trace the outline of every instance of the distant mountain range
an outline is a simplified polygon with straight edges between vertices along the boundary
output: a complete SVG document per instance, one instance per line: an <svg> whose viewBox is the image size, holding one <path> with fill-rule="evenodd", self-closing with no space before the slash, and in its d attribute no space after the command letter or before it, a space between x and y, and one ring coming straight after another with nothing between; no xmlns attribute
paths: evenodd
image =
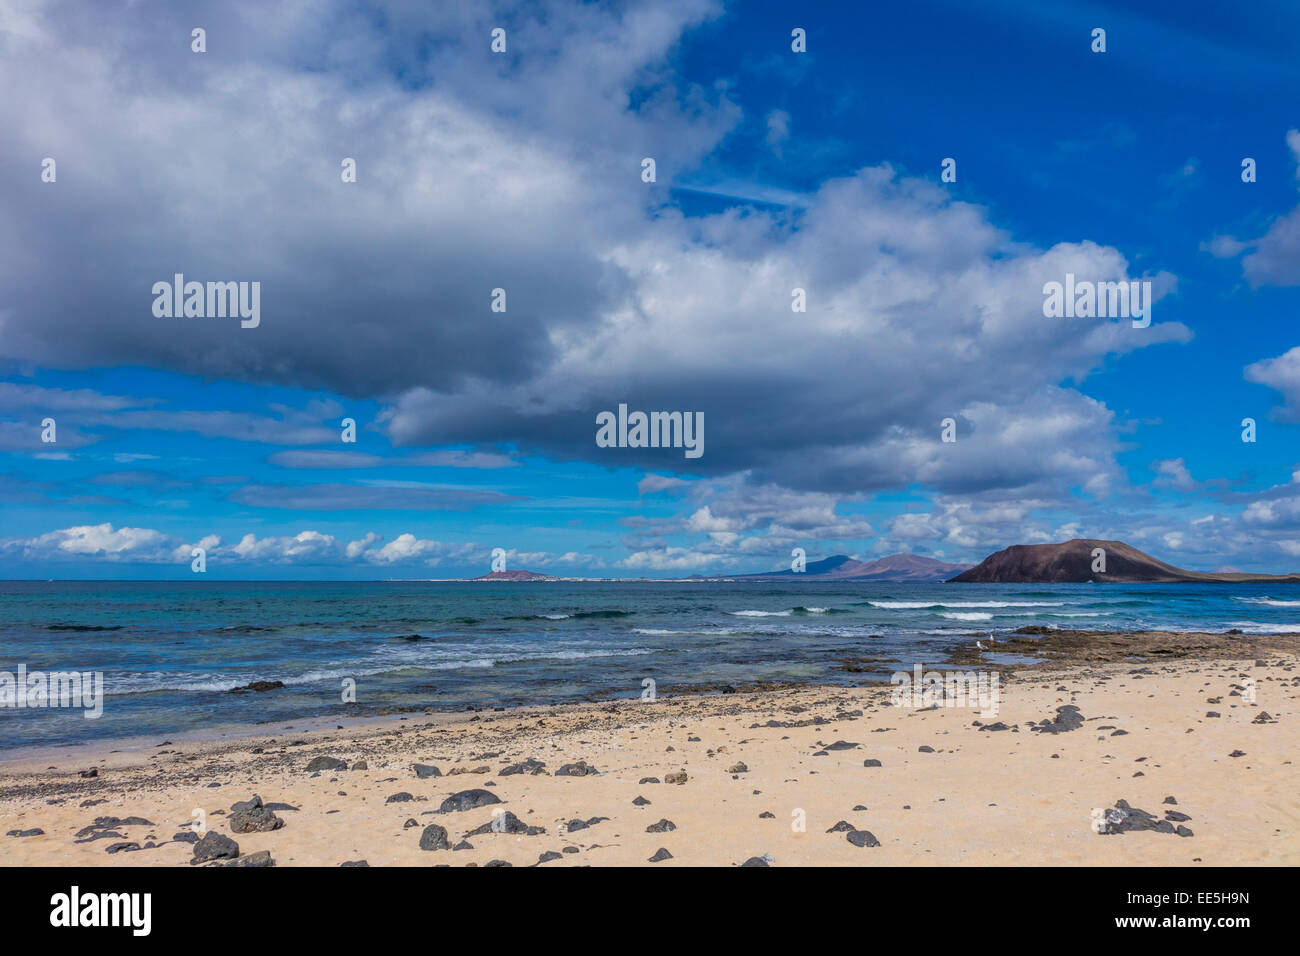
<svg viewBox="0 0 1300 956"><path fill-rule="evenodd" d="M1012 546L991 555L978 565L951 578L954 583L1083 583L1092 581L1122 583L1238 582L1300 582L1300 574L1275 575L1234 572L1195 572L1172 566L1122 542L1092 539L1074 539L1063 543ZM1093 572L1095 549L1105 551L1105 572Z"/></svg>
<svg viewBox="0 0 1300 956"><path fill-rule="evenodd" d="M836 555L808 563L804 572L788 570L751 574L730 574L696 575L689 578L671 579L681 581L753 581L785 577L815 580L841 580L903 582L907 581L928 582L943 581L955 573L965 570L966 565L944 563L931 558L910 554L896 554L870 561L861 561L845 555ZM496 571L469 580L475 582L526 582L620 580L616 579L578 578L559 577L526 570ZM620 579L625 580L655 580L651 579Z"/></svg>
<svg viewBox="0 0 1300 956"><path fill-rule="evenodd" d="M1123 583L1234 582L1300 582L1300 573L1278 575L1245 573L1226 569L1214 572L1195 572L1173 566L1122 542L1093 539L1076 539L1062 543L1012 546L992 554L974 567L942 562L932 558L908 553L896 554L865 562L842 554L807 563L804 571L785 570L750 574L714 574L672 579L678 581L757 581L779 579L842 581L991 583L1085 583L1089 581ZM619 579L565 578L524 570L495 572L468 580L479 582L539 582L613 580ZM1093 572L1095 549L1105 551L1105 571Z"/></svg>
<svg viewBox="0 0 1300 956"><path fill-rule="evenodd" d="M904 582L908 581L927 582L943 581L953 574L965 570L966 565L944 563L935 559L908 553L900 553L869 561L861 561L845 555L837 555L807 563L803 573L790 570L744 575L727 575L728 579L739 580L767 579L782 577L805 579Z"/></svg>

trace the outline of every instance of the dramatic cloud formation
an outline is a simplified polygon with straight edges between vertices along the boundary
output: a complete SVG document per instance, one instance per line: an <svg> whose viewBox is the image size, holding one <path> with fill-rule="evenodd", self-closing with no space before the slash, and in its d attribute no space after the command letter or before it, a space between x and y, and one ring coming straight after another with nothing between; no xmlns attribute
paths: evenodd
<svg viewBox="0 0 1300 956"><path fill-rule="evenodd" d="M0 20L0 157L25 174L0 177L0 370L0 450L19 464L0 480L5 503L24 509L0 553L34 559L183 562L197 539L219 564L486 569L489 535L518 566L670 573L780 566L793 546L875 553L908 549L960 560L1015 542L1107 535L1209 561L1252 548L1259 562L1291 554L1291 485L1276 486L1277 460L1248 476L1262 492L1227 491L1255 460L1216 475L1169 433L1140 453L1159 416L1097 374L1139 368L1161 387L1191 341L1174 258L1107 218L1122 202L1115 182L1096 217L1079 208L1035 230L987 171L976 188L941 182L929 157L920 171L898 145L826 140L809 101L823 95L779 49L729 60L685 55L691 36L732 28L721 0L639 2L332 0L275 7L250 0L184 4L9 0ZM1300 284L1300 206L1282 214L1215 222L1196 257L1252 288ZM625 403L632 409L704 413L702 458L679 449L597 448L596 415ZM262 322L154 316L152 285L180 273L190 280L260 282ZM1093 281L1151 280L1154 320L1044 317L1043 285L1070 276ZM1271 340L1213 373L1276 391L1275 423L1300 423L1300 351ZM1184 146L1156 165L1164 199L1213 193L1217 168ZM1145 134L1120 119L1091 137L1060 139L1039 155L1044 164L1084 161L1093 147L1137 149ZM508 26L510 55L490 52L491 28ZM792 172L782 184L762 182L762 162ZM828 113L846 121L856 107L847 93ZM207 53L189 52L194 26L207 30ZM43 158L57 161L57 183L39 180ZM343 418L355 418L357 444L341 442ZM42 440L44 418L57 418L58 443ZM840 157L832 167L807 161L821 151ZM344 159L356 161L356 182L342 181ZM1300 131L1285 140L1300 162Z"/></svg>
<svg viewBox="0 0 1300 956"><path fill-rule="evenodd" d="M718 475L749 471L756 481L846 494L919 481L945 492L996 487L1106 490L1116 477L1109 411L1059 381L1084 377L1108 356L1189 337L1177 322L1132 329L1125 321L1044 319L1041 286L1071 273L1098 280L1131 276L1120 252L1088 242L1029 249L991 224L983 210L883 165L822 184L800 212L735 212L688 219L662 204L675 176L717 145L740 117L723 92L679 85L665 60L685 30L721 12L713 3L683 2L605 9L551 2L538 9L383 3L382 28L340 4L269 12L255 4L201 5L203 15L147 6L118 15L59 17L61 4L25 8L25 30L7 39L0 84L17 89L25 75L46 78L0 106L0 119L24 140L14 148L59 160L57 190L25 177L0 186L23 231L0 232L0 278L11 291L3 347L10 358L57 367L123 362L392 400L380 419L396 445L509 443L551 456ZM706 413L706 453L700 460L594 447L595 413L621 403ZM221 319L155 318L149 287L180 272L195 280L260 280L264 318L255 330ZM248 425L237 414L114 410L119 427L191 427L208 434L232 434ZM274 460L289 467L370 467L374 457L289 451ZM322 492L241 490L236 501L308 507ZM504 17L523 56L496 59L478 42ZM337 407L282 440L295 445L334 440L318 427ZM766 123L774 147L789 136L789 113L775 110ZM210 53L188 53L189 27L206 22ZM94 261L74 285L57 280L63 262ZM940 421L958 419L958 444L939 445ZM641 182L641 157L655 157L659 182ZM344 156L358 160L358 182L339 181ZM288 419L261 423L265 438L293 428ZM807 312L791 312L793 288L806 290ZM494 288L506 290L507 312L490 311ZM436 70L420 53L436 44ZM346 27L350 43L326 42Z"/></svg>

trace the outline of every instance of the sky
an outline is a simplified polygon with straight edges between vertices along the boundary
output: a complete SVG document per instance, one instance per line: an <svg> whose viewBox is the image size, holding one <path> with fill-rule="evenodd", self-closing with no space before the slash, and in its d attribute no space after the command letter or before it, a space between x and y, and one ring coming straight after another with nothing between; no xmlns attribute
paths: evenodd
<svg viewBox="0 0 1300 956"><path fill-rule="evenodd" d="M0 578L184 579L198 548L213 579L426 579L486 574L496 548L510 567L570 576L663 577L784 569L797 546L816 557L910 552L970 565L1002 547L1083 537L1121 540L1192 570L1300 571L1300 112L1300 6L1281 4L919 2L851 5L665 0L620 3L303 0L295 3L6 0L0 17L0 351ZM1089 282L1150 282L1150 319L1045 316L1044 286L1070 275ZM601 447L596 416L620 407L704 416L702 455L676 447ZM257 325L229 316L159 315L155 283L258 282Z"/></svg>

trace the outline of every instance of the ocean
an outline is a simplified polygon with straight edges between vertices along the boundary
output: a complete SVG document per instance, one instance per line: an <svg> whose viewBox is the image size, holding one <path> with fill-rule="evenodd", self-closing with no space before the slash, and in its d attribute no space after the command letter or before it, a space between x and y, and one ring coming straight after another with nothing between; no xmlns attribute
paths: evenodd
<svg viewBox="0 0 1300 956"><path fill-rule="evenodd" d="M0 708L0 750L69 745L116 738L193 733L261 722L351 718L408 709L462 710L639 696L648 677L662 694L758 681L858 684L888 679L893 670L939 661L954 646L1030 625L1120 631L1142 629L1300 633L1300 585L1254 584L1105 585L981 585L781 581L758 583L636 583L0 582L0 670L103 672L103 712L94 720L71 708ZM282 681L285 687L262 692L230 693L254 681ZM355 681L356 703L343 702L344 680ZM868 670L845 671L844 663L857 660Z"/></svg>

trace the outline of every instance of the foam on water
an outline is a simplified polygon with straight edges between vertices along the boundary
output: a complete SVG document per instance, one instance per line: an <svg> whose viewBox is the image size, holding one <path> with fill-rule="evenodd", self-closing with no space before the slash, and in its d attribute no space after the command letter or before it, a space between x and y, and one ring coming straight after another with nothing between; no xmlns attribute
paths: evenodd
<svg viewBox="0 0 1300 956"><path fill-rule="evenodd" d="M1300 624L1272 623L1266 623L1250 621L1234 621L1229 624L1226 629L1236 629L1251 634L1292 633L1300 633Z"/></svg>
<svg viewBox="0 0 1300 956"><path fill-rule="evenodd" d="M76 710L11 710L0 714L6 732L0 748L85 742L89 739L175 733L265 721L350 719L372 713L549 703L582 698L636 698L646 676L677 692L719 682L813 680L830 683L861 683L878 677L844 670L843 662L868 657L898 662L904 668L957 645L970 646L972 632L1002 636L1023 627L1266 633L1300 633L1300 584L1223 585L975 585L783 580L751 583L574 583L477 585L452 583L152 582L0 582L0 669L102 671L108 697L102 718L88 721ZM287 686L262 692L229 693L254 681L278 681ZM342 704L342 681L356 680L357 704Z"/></svg>
<svg viewBox="0 0 1300 956"><path fill-rule="evenodd" d="M926 609L943 607L950 608L994 608L1017 607L1056 607L1065 606L1066 602L1034 602L1012 601L972 602L955 602L951 601L937 602L867 601L870 606L885 609Z"/></svg>

